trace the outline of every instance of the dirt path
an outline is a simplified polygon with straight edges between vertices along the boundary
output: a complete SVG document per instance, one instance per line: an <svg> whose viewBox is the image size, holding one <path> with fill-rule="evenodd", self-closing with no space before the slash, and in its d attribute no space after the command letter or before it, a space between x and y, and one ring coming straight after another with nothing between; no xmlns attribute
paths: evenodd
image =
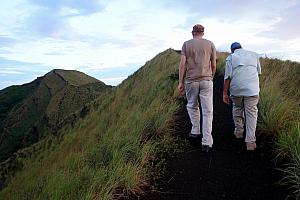
<svg viewBox="0 0 300 200"><path fill-rule="evenodd" d="M212 151L208 153L201 153L201 140L191 140L192 147L182 154L168 162L168 168L169 172L168 176L161 180L159 191L153 192L139 199L158 200L158 199L175 200L181 199L188 200L220 200L222 199L235 200L239 199L244 200L256 200L265 199L280 200L285 199L280 188L276 184L280 178L280 174L275 165L268 142L258 136L258 149L254 152L249 153L245 149L244 141L235 139L232 133L234 128L231 113L231 108L222 103L222 77L217 77L214 81L214 118L213 129L214 145ZM185 106L184 105L174 118L178 123L177 132L185 139L191 127Z"/></svg>

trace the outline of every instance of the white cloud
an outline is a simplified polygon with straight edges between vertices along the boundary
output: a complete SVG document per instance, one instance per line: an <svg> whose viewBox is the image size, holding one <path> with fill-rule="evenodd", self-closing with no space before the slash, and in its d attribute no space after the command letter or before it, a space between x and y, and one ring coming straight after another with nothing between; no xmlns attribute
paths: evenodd
<svg viewBox="0 0 300 200"><path fill-rule="evenodd" d="M33 0L16 0L1 2L0 13L0 18L5 20L0 20L0 56L6 59L26 63L39 63L39 65L32 65L31 71L25 72L34 74L36 70L42 71L51 68L80 69L84 66L86 73L104 69L127 68L131 65L135 69L160 52L168 48L180 49L184 41L190 39L192 26L197 23L205 25L205 38L212 40L218 49L229 51L230 44L235 41L241 42L244 48L288 59L300 60L299 26L294 25L294 19L298 17L300 12L299 1L295 0L278 0L275 4L272 0L260 1L247 1L242 4L235 0L224 2L220 0L206 0L202 1L190 0L185 1L169 0L157 2L148 0L129 0L125 2L120 0L102 1L95 0L89 1L71 0L65 1L55 0L51 1ZM118 74L119 80L128 76L127 72L122 75ZM4 66L0 59L0 68Z"/></svg>
<svg viewBox="0 0 300 200"><path fill-rule="evenodd" d="M8 74L23 74L25 73L19 71L8 69L10 70L5 70L1 69L0 76L4 76Z"/></svg>
<svg viewBox="0 0 300 200"><path fill-rule="evenodd" d="M103 81L105 84L115 86L119 84L125 79L128 77L126 76L123 76L121 77L104 78L100 80Z"/></svg>

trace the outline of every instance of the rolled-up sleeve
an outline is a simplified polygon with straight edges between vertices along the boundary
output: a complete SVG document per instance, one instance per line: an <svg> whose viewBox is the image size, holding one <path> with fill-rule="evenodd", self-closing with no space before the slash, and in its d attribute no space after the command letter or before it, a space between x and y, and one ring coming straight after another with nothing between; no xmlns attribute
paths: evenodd
<svg viewBox="0 0 300 200"><path fill-rule="evenodd" d="M226 63L224 77L225 81L227 79L231 79L232 77L232 69L231 58L229 57L226 58Z"/></svg>
<svg viewBox="0 0 300 200"><path fill-rule="evenodd" d="M257 59L257 68L258 74L261 74L261 67L259 57Z"/></svg>

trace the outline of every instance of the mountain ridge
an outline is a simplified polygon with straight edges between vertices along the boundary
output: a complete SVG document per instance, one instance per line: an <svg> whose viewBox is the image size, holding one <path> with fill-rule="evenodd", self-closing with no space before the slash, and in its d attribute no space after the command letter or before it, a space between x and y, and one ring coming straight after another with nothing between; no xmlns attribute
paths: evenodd
<svg viewBox="0 0 300 200"><path fill-rule="evenodd" d="M81 72L73 70L67 70L55 69L41 77L39 77L30 83L19 86L12 86L0 91L0 100L5 94L7 98L2 101L4 113L1 117L0 126L0 160L3 160L14 152L14 148L17 149L25 147L31 144L33 142L29 139L27 142L26 138L32 138L33 134L29 133L40 133L33 138L43 137L44 128L49 128L55 130L55 126L66 117L73 112L80 109L83 105L96 98L102 91L112 87L106 85L102 82ZM9 99L10 91L15 88L17 88L16 94L13 94L13 99L20 91L24 91L25 94L16 102L10 102ZM28 87L32 88L29 92L24 89ZM13 145L12 145L15 141L20 141Z"/></svg>

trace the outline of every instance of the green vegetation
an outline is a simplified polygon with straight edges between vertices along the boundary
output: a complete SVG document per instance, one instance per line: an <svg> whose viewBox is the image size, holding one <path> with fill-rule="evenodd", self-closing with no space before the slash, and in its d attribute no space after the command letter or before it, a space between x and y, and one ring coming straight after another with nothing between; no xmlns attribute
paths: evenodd
<svg viewBox="0 0 300 200"><path fill-rule="evenodd" d="M83 119L76 123L74 127L66 126L58 132L58 137L49 136L45 141L52 141L50 146L31 159L27 158L24 164L24 170L17 173L10 185L1 191L0 199L109 199L120 194L140 192L145 185L149 184L150 176L148 170L157 152L177 151L171 147L174 143L167 126L179 104L175 101L177 81L172 75L178 70L179 56L174 50L167 50L148 62L120 85L104 96L91 103L91 112Z"/></svg>
<svg viewBox="0 0 300 200"><path fill-rule="evenodd" d="M91 101L97 97L108 88L105 84L80 72L74 71L58 70L54 70L30 83L20 86L13 86L0 91L0 113L0 161L3 161L8 158L19 149L26 147L38 141L48 133L55 132L60 123L62 123L67 116L83 107L87 103Z"/></svg>
<svg viewBox="0 0 300 200"><path fill-rule="evenodd" d="M217 66L216 73L217 75L221 75L224 74L226 63L226 58L229 54L225 52L217 52Z"/></svg>
<svg viewBox="0 0 300 200"><path fill-rule="evenodd" d="M290 188L292 196L296 199L300 199L300 109L299 105L300 99L300 63L288 61L282 61L275 59L262 59L263 74L261 78L261 90L260 113L259 129L267 134L275 134L276 138L277 146L276 150L280 158L289 160L284 170L284 176L282 183L286 185Z"/></svg>
<svg viewBox="0 0 300 200"><path fill-rule="evenodd" d="M0 97L1 95L0 102L0 130L2 127L2 125L3 121L6 117L10 110L15 106L23 102L22 101L27 97L33 93L37 86L33 82L31 83L20 86L12 86L4 89L0 91ZM3 131L0 131L0 132L1 133Z"/></svg>
<svg viewBox="0 0 300 200"><path fill-rule="evenodd" d="M81 72L74 70L65 70L55 69L57 70L53 70L53 72L59 75L66 81L71 85L79 86L88 84L98 82L99 84L99 80L96 79Z"/></svg>

